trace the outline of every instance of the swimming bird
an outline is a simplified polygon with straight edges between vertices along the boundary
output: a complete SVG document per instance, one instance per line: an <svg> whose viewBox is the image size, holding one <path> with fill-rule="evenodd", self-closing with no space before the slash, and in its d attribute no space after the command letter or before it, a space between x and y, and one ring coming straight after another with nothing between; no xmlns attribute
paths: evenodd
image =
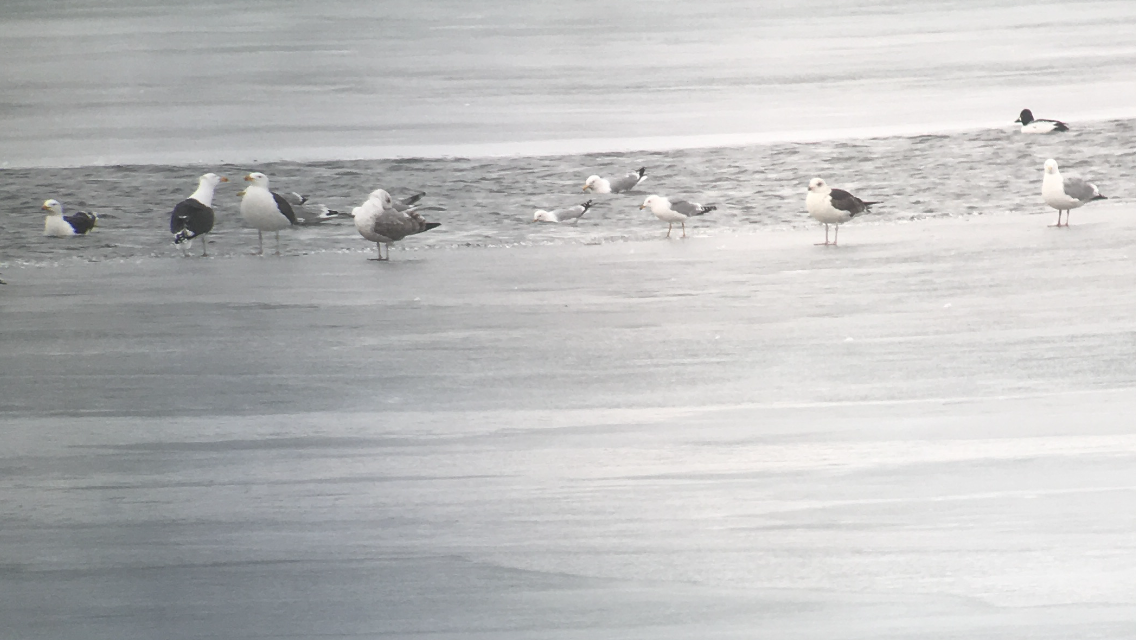
<svg viewBox="0 0 1136 640"><path fill-rule="evenodd" d="M815 243L826 245L837 245L839 225L847 222L859 214L869 212L869 207L880 202L865 202L846 191L829 187L822 178L817 177L810 181L806 198L806 208L811 217L825 224L826 238L824 243ZM830 224L836 227L833 241L829 244L828 233Z"/></svg>
<svg viewBox="0 0 1136 640"><path fill-rule="evenodd" d="M645 167L641 167L636 172L631 172L620 178L609 181L597 175L593 175L588 177L583 187L584 192L590 190L600 194L619 193L631 190L641 182L645 177Z"/></svg>
<svg viewBox="0 0 1136 640"><path fill-rule="evenodd" d="M577 224L579 219L593 206L593 202L590 200L580 205L548 211L539 209L534 212L533 222L551 222L558 223L572 220L574 225Z"/></svg>
<svg viewBox="0 0 1136 640"><path fill-rule="evenodd" d="M211 206L216 186L223 182L228 182L228 178L212 173L208 173L200 176L197 190L186 199L176 204L170 215L170 230L174 235L174 245L182 245L183 256L188 251L194 238L202 237L203 256L207 256L207 240L205 236L214 228L215 215Z"/></svg>
<svg viewBox="0 0 1136 640"><path fill-rule="evenodd" d="M98 215L92 212L80 211L67 217L63 213L63 207L57 200L49 199L44 202L41 208L50 212L45 219L44 231L43 235L51 237L67 237L86 234L96 226Z"/></svg>
<svg viewBox="0 0 1136 640"><path fill-rule="evenodd" d="M247 175L244 179L252 184L238 194L242 196L240 211L245 222L258 230L258 255L263 255L263 232L272 231L276 233L276 255L280 255L279 231L288 227L299 224L292 207L283 197L269 190L269 179L264 173L255 172Z"/></svg>
<svg viewBox="0 0 1136 640"><path fill-rule="evenodd" d="M1100 193L1096 185L1088 182L1078 177L1067 177L1063 178L1059 171L1057 162L1053 159L1048 159L1044 165L1044 174L1042 188L1042 196L1047 205L1058 210L1058 218L1057 227L1068 226L1069 211L1074 208L1078 208L1089 202L1107 198ZM1061 222L1061 211L1066 211L1064 226Z"/></svg>
<svg viewBox="0 0 1136 640"><path fill-rule="evenodd" d="M663 221L668 222L668 232L665 236L669 238L674 222L678 222L682 225L683 237L685 239L685 220L690 217L699 216L711 211L716 210L716 206L707 206L682 200L672 201L665 197L654 195L649 195L638 209L649 208L656 217Z"/></svg>
<svg viewBox="0 0 1136 640"><path fill-rule="evenodd" d="M420 191L401 199L395 199L392 195L392 202L396 210L401 211L416 210L419 208L417 204L426 194L426 192ZM353 214L331 209L322 204L316 205L318 212L317 217L322 220L341 218L353 218Z"/></svg>
<svg viewBox="0 0 1136 640"><path fill-rule="evenodd" d="M295 191L284 194L283 197L294 207L299 207L305 205L309 200L309 196L305 194L301 194Z"/></svg>
<svg viewBox="0 0 1136 640"><path fill-rule="evenodd" d="M1064 132L1069 130L1068 126L1063 122L1049 119L1034 119L1032 112L1028 109L1023 109L1015 123L1021 123L1021 132L1031 134L1058 132Z"/></svg>
<svg viewBox="0 0 1136 640"><path fill-rule="evenodd" d="M371 193L367 200L359 207L353 208L353 215L356 228L365 239L377 243L378 261L389 260L389 245L410 235L417 234L438 227L441 223L427 222L409 206L401 212L388 192L382 189L377 189ZM387 258L382 257L382 243L387 244Z"/></svg>
<svg viewBox="0 0 1136 640"><path fill-rule="evenodd" d="M392 195L391 200L396 211L406 211L416 209L419 202L427 193L420 191L401 199L394 199Z"/></svg>

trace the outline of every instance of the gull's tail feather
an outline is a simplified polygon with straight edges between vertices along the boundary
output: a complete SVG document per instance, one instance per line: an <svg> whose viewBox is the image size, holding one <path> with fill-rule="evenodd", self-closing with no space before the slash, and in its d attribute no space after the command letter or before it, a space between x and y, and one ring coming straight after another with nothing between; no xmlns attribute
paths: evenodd
<svg viewBox="0 0 1136 640"><path fill-rule="evenodd" d="M1098 194L1094 196L1091 200L1092 201L1105 199L1109 199L1107 197L1098 193Z"/></svg>

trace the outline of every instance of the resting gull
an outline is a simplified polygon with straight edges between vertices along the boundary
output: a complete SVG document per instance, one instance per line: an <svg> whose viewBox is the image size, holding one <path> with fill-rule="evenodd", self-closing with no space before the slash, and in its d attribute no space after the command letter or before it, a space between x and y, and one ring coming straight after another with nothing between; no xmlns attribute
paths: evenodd
<svg viewBox="0 0 1136 640"><path fill-rule="evenodd" d="M579 219L593 206L593 202L590 200L582 204L565 208L557 209L550 211L539 209L534 212L533 218L533 222L549 222L558 223L572 220L574 225L577 224Z"/></svg>
<svg viewBox="0 0 1136 640"><path fill-rule="evenodd" d="M861 213L870 212L869 207L880 202L865 202L846 191L829 187L820 177L811 180L808 186L808 193L806 197L806 207L809 214L825 225L826 238L824 243L816 243L826 246L830 244L836 247L838 235L839 225L847 222ZM830 224L836 227L832 242L828 241L828 233Z"/></svg>
<svg viewBox="0 0 1136 640"><path fill-rule="evenodd" d="M254 172L246 176L244 180L252 184L238 194L242 196L240 207L241 214L246 223L258 230L258 255L263 255L263 232L271 231L276 233L276 255L280 255L279 231L299 223L291 206L283 197L269 190L269 179L264 173Z"/></svg>
<svg viewBox="0 0 1136 640"><path fill-rule="evenodd" d="M228 182L228 178L211 173L201 175L197 190L184 200L175 205L170 217L170 230L174 235L174 245L182 245L183 256L190 249L194 238L201 237L203 249L203 256L207 256L207 240L205 236L214 228L215 215L211 206L216 186L223 182Z"/></svg>
<svg viewBox="0 0 1136 640"><path fill-rule="evenodd" d="M1064 123L1059 121L1047 119L1034 119L1032 112L1028 109L1023 109L1015 123L1021 123L1021 133L1034 134L1056 132L1064 132L1069 130L1068 126Z"/></svg>
<svg viewBox="0 0 1136 640"><path fill-rule="evenodd" d="M49 215L46 216L43 235L51 237L68 237L87 234L96 226L98 215L92 212L81 211L68 216L64 216L62 204L52 198L43 203L41 209L49 211Z"/></svg>
<svg viewBox="0 0 1136 640"><path fill-rule="evenodd" d="M672 201L665 197L654 195L649 195L639 209L649 208L656 217L663 221L668 222L668 232L665 236L669 238L674 222L679 222L682 226L683 238L685 238L685 220L690 217L699 216L711 211L716 210L716 206L707 206L682 200Z"/></svg>
<svg viewBox="0 0 1136 640"><path fill-rule="evenodd" d="M396 203L387 191L380 188L371 193L367 201L352 211L356 228L365 239L377 243L378 261L389 260L389 248L391 243L401 240L407 236L417 234L438 227L441 223L427 222L408 204L402 211L397 208L402 203ZM387 244L387 257L383 259L382 250L382 243Z"/></svg>
<svg viewBox="0 0 1136 640"><path fill-rule="evenodd" d="M1048 159L1044 165L1044 174L1042 188L1042 196L1047 205L1058 210L1058 216L1057 227L1068 226L1069 210L1080 207L1089 202L1107 198L1100 193L1096 185L1088 182L1078 177L1067 177L1063 178L1059 171L1057 162L1053 159ZM1062 210L1066 212L1064 226L1061 222Z"/></svg>
<svg viewBox="0 0 1136 640"><path fill-rule="evenodd" d="M610 181L595 175L588 177L583 187L584 191L591 190L599 194L619 193L629 191L638 185L641 181L645 179L645 167L641 167L638 171L629 173L622 177Z"/></svg>

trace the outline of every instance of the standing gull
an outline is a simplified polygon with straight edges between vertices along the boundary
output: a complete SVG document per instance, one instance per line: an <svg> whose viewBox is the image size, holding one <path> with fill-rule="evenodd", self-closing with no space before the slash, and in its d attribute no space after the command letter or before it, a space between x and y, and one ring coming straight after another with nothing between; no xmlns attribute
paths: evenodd
<svg viewBox="0 0 1136 640"><path fill-rule="evenodd" d="M652 195L647 197L639 209L649 208L656 217L663 221L668 222L668 231L666 238L670 237L674 222L679 222L682 226L683 238L685 238L685 220L690 217L699 216L711 211L716 210L716 206L707 206L682 200L671 201L667 198L656 195Z"/></svg>
<svg viewBox="0 0 1136 640"><path fill-rule="evenodd" d="M174 245L182 245L183 256L188 251L194 238L201 237L203 249L203 256L207 256L207 240L205 236L213 229L215 217L211 204L216 186L222 182L228 182L227 178L211 173L200 176L197 190L186 199L178 203L171 212L170 223L170 230L174 235Z"/></svg>
<svg viewBox="0 0 1136 640"><path fill-rule="evenodd" d="M298 223L292 207L283 197L269 190L269 179L264 173L254 172L246 176L244 180L250 182L250 186L237 195L242 195L240 207L241 214L245 222L258 230L258 255L263 255L263 232L272 231L276 233L276 255L280 255L279 231Z"/></svg>
<svg viewBox="0 0 1136 640"><path fill-rule="evenodd" d="M588 177L583 187L584 191L591 190L599 194L619 193L629 191L638 185L641 181L645 179L645 167L641 167L638 171L629 173L622 177L610 181L595 175Z"/></svg>
<svg viewBox="0 0 1136 640"><path fill-rule="evenodd" d="M42 204L41 209L48 211L50 215L46 215L43 235L51 237L68 237L86 234L96 226L98 215L92 212L81 211L64 217L62 205L57 200L49 199Z"/></svg>
<svg viewBox="0 0 1136 640"><path fill-rule="evenodd" d="M1088 182L1078 177L1069 177L1063 178L1059 171L1057 162L1049 158L1044 165L1044 174L1042 188L1042 196L1047 205L1058 210L1058 216L1057 227L1068 226L1069 211L1074 208L1078 208L1091 201L1108 198L1100 194L1096 185ZM1061 222L1062 210L1066 212L1064 226Z"/></svg>
<svg viewBox="0 0 1136 640"><path fill-rule="evenodd" d="M391 243L401 240L407 236L417 234L438 227L440 223L427 222L409 205L405 210L400 211L389 193L381 188L371 193L367 201L352 211L356 228L365 239L376 243L379 261L389 260L389 248ZM387 257L383 259L382 250L382 243L387 244Z"/></svg>
<svg viewBox="0 0 1136 640"><path fill-rule="evenodd" d="M826 237L825 242L816 244L825 246L837 244L839 225L847 222L857 215L869 211L869 207L880 202L865 202L846 191L839 189L832 189L820 177L811 179L808 188L809 192L806 197L806 209L811 216L825 225ZM830 224L836 227L832 242L828 241L828 233Z"/></svg>
<svg viewBox="0 0 1136 640"><path fill-rule="evenodd" d="M1034 119L1032 112L1028 109L1023 109L1015 123L1021 123L1021 133L1034 134L1056 132L1064 132L1069 130L1068 126L1064 123L1059 121L1047 119Z"/></svg>
<svg viewBox="0 0 1136 640"><path fill-rule="evenodd" d="M577 224L579 219L593 206L593 202L590 200L580 205L548 211L539 209L534 212L533 222L541 221L558 223L572 220L574 225Z"/></svg>

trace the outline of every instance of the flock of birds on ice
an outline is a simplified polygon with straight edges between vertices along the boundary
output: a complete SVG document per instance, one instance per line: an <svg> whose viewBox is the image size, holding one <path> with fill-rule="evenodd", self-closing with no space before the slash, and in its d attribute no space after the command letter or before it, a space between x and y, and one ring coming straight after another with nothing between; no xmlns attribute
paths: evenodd
<svg viewBox="0 0 1136 640"><path fill-rule="evenodd" d="M437 227L440 223L426 221L418 211L421 192L404 199L396 199L381 187L371 193L366 201L350 214L360 235L377 246L379 261L389 260L390 244ZM302 205L307 198L294 193L292 201L269 189L269 179L264 173L254 172L244 177L248 185L241 193L240 213L245 223L258 231L258 255L263 255L264 232L275 232L276 254L280 255L279 232L304 221L296 216L292 203ZM189 197L175 205L170 215L170 229L174 242L186 253L195 239L202 239L203 256L207 255L207 235L213 228L215 219L212 203L215 189L228 178L208 173L200 177L197 188ZM825 246L837 244L839 227L880 202L864 201L845 190L833 188L818 176L809 182L805 203L807 213L825 226ZM1096 185L1077 177L1062 176L1054 159L1048 159L1044 165L1042 196L1046 204L1058 211L1057 227L1068 226L1069 211L1095 200L1104 199ZM647 209L669 227L666 237L670 237L674 224L680 224L684 238L686 220L714 211L717 207L650 194L638 208ZM99 217L94 213L82 211L66 216L60 202L50 198L41 207L48 212L44 227L44 236L67 237L86 234L96 226ZM646 167L611 180L593 174L585 182L582 190L600 194L617 194L633 191L646 177ZM579 205L549 211L538 209L533 213L533 222L577 223L594 203L589 200ZM1022 133L1033 134L1063 132L1070 130L1066 124L1057 120L1037 119L1025 108L1015 122L1020 123ZM345 215L322 207L320 218L341 217ZM382 249L384 243L388 247L385 258ZM831 242L829 238L830 226L834 228Z"/></svg>

